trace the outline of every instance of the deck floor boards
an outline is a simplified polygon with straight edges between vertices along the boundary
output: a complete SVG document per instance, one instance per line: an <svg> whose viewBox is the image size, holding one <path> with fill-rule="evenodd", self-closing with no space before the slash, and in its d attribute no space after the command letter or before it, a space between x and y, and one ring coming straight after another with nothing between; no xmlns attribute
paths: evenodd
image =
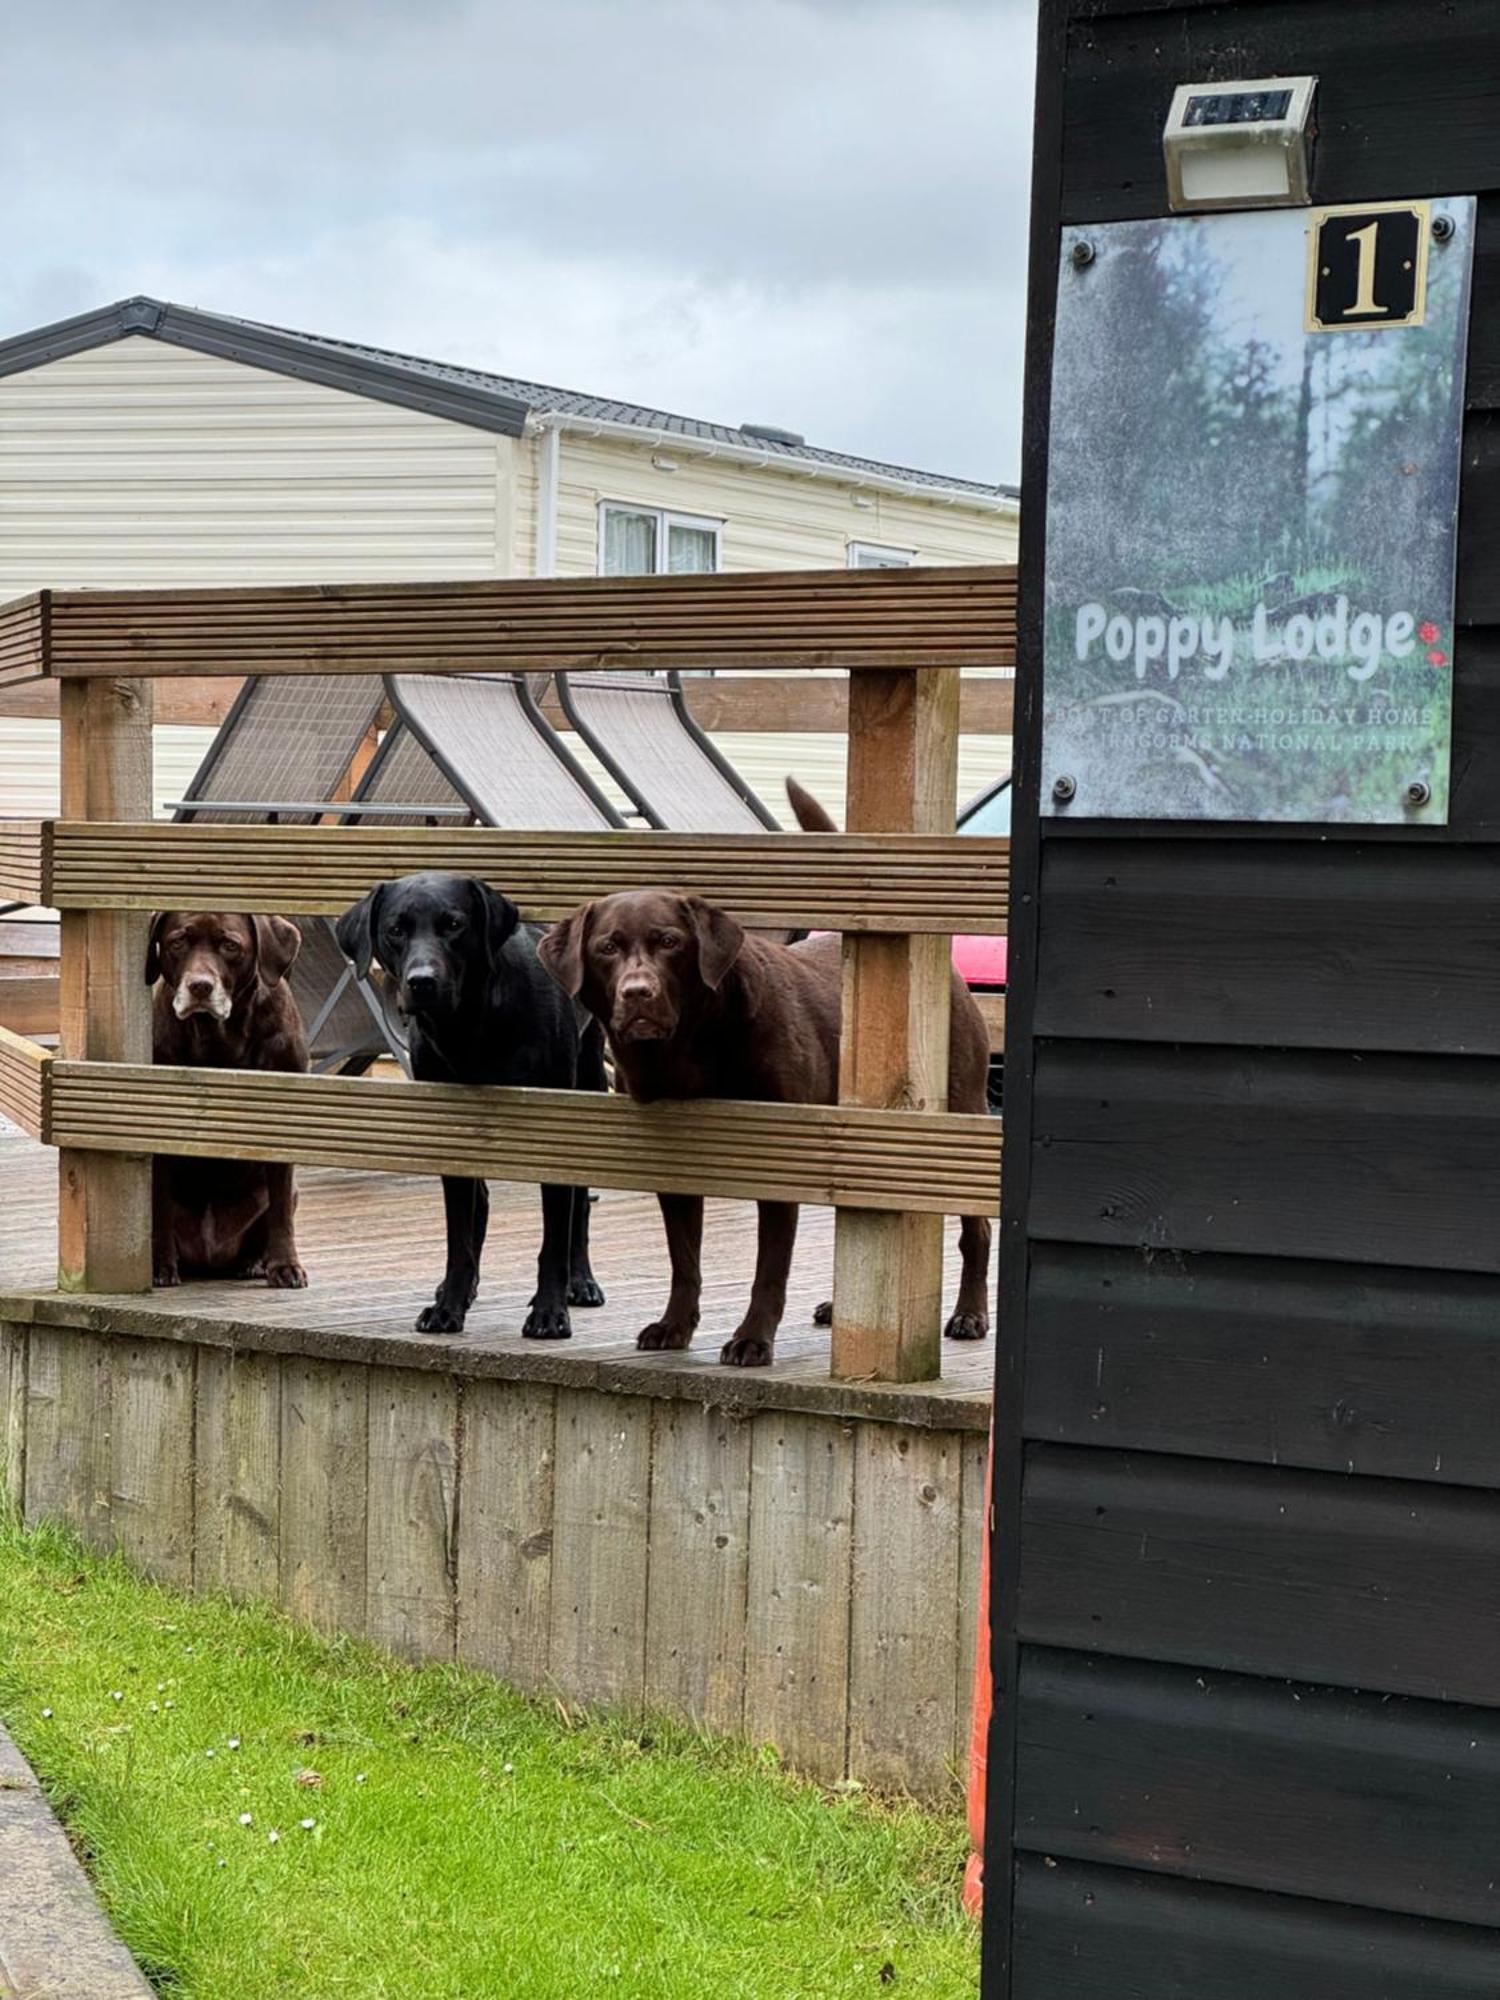
<svg viewBox="0 0 1500 2000"><path fill-rule="evenodd" d="M635 1331L658 1313L666 1294L667 1261L655 1196L605 1191L592 1212L594 1267L609 1301L601 1310L574 1310L574 1340L554 1345L521 1340L519 1331L534 1284L541 1212L534 1187L494 1183L483 1282L464 1334L456 1339L415 1336L414 1317L431 1296L443 1262L442 1202L435 1180L308 1168L299 1173L298 1243L312 1282L305 1292L276 1292L248 1282L192 1283L154 1294L85 1302L91 1314L117 1303L122 1325L146 1333L148 1315L170 1334L173 1322L220 1323L231 1341L266 1329L281 1347L296 1349L301 1332L316 1337L318 1353L337 1335L406 1347L421 1343L435 1366L447 1354L457 1372L534 1372L549 1360L561 1377L594 1372L604 1386L639 1387L660 1394L665 1376L685 1376L676 1393L765 1401L768 1376L815 1399L820 1385L851 1407L848 1390L829 1385L829 1332L812 1324L812 1308L830 1293L834 1212L804 1207L776 1364L770 1372L721 1370L717 1351L745 1308L754 1261L755 1211L749 1202L710 1201L706 1206L704 1317L693 1350L682 1355L638 1354ZM0 1318L7 1316L4 1295L42 1293L54 1284L56 1248L55 1155L12 1132L0 1132ZM986 1421L994 1352L988 1343L944 1343L942 1382L863 1392L888 1404L892 1419L978 1426ZM946 1224L946 1299L950 1306L958 1283L957 1224ZM85 1303L57 1298L38 1309L51 1319Z"/></svg>

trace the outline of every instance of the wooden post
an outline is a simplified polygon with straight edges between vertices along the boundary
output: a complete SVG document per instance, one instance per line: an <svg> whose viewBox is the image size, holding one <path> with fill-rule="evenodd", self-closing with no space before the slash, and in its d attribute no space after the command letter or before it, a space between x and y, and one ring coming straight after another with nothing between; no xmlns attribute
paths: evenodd
<svg viewBox="0 0 1500 2000"><path fill-rule="evenodd" d="M840 1103L940 1111L947 1105L951 943L944 936L878 936L845 937ZM836 1218L832 1374L839 1379L902 1381L937 1379L940 1371L943 1217L840 1209ZM846 825L850 832L952 833L955 824L959 678L957 669L879 669L857 669L850 678Z"/></svg>
<svg viewBox="0 0 1500 2000"><path fill-rule="evenodd" d="M62 1056L69 1059L141 1063L151 1062L150 994L143 977L149 918L136 912L63 912L60 942L60 1036ZM62 818L71 820L144 821L152 816L152 683L145 679L64 681L60 688ZM78 1291L125 1292L151 1289L151 1159L147 1157L65 1149L59 1151L59 1289Z"/></svg>

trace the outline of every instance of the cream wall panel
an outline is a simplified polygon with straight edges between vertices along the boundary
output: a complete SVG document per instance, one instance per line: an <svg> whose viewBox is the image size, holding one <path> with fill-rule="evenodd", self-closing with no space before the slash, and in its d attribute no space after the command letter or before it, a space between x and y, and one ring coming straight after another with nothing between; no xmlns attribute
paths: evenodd
<svg viewBox="0 0 1500 2000"><path fill-rule="evenodd" d="M856 489L822 477L799 476L776 469L676 452L678 471L662 472L652 464L652 449L563 433L558 514L558 567L561 574L592 574L597 566L598 508L602 500L630 502L723 520L721 566L734 571L847 566L849 543L859 541L912 549L921 564L991 563L1014 560L1018 539L1014 518L966 507L867 490L858 495L871 505L855 505Z"/></svg>
<svg viewBox="0 0 1500 2000"><path fill-rule="evenodd" d="M0 597L34 588L470 577L509 572L514 535L511 500L517 441L424 414L137 336L0 379Z"/></svg>

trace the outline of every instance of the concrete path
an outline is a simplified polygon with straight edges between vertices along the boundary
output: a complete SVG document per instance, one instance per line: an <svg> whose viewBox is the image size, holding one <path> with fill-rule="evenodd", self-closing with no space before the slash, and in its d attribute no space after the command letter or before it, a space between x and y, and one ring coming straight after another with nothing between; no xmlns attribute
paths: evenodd
<svg viewBox="0 0 1500 2000"><path fill-rule="evenodd" d="M152 2000L151 1991L128 1952L110 1928L89 1883L34 1776L4 1728L0 1726L0 2000Z"/></svg>

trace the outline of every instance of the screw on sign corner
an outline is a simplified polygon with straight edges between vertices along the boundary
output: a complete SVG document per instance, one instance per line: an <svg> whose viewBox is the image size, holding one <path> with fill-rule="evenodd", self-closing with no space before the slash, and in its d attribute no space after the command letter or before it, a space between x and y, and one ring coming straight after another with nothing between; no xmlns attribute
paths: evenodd
<svg viewBox="0 0 1500 2000"><path fill-rule="evenodd" d="M1451 240L1455 233L1455 223L1453 218L1446 214L1438 214L1433 218L1431 229L1433 240L1439 243L1445 243Z"/></svg>
<svg viewBox="0 0 1500 2000"><path fill-rule="evenodd" d="M1080 271L1088 268L1095 261L1096 253L1094 246L1086 240L1080 240L1074 243L1071 252L1071 261L1075 269Z"/></svg>
<svg viewBox="0 0 1500 2000"><path fill-rule="evenodd" d="M1072 776L1064 774L1059 776L1054 782L1052 788L1052 797L1058 805L1068 805L1077 795L1077 782Z"/></svg>
<svg viewBox="0 0 1500 2000"><path fill-rule="evenodd" d="M1431 787L1425 781L1414 780L1405 787L1403 797L1405 805L1411 809L1419 809L1429 804L1432 796Z"/></svg>

